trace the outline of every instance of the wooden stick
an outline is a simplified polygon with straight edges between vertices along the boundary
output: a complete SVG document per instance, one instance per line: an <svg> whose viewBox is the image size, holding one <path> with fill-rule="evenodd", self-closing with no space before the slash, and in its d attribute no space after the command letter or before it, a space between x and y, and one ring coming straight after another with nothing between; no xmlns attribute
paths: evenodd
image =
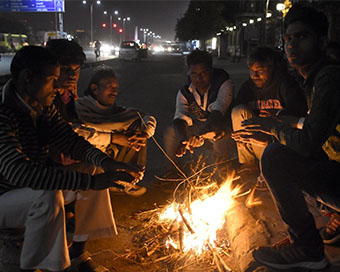
<svg viewBox="0 0 340 272"><path fill-rule="evenodd" d="M231 272L232 272L232 269L228 267L226 263L225 263L223 259L218 252L211 244L209 241L208 243L207 243L209 247L213 253L214 254L215 254L218 259L223 266L226 271Z"/></svg>
<svg viewBox="0 0 340 272"><path fill-rule="evenodd" d="M190 215L192 215L191 202L191 197L192 187L190 187L188 194L188 205L187 203L188 207L188 211Z"/></svg>
<svg viewBox="0 0 340 272"><path fill-rule="evenodd" d="M180 222L179 231L179 241L180 251L183 252L184 244L183 239L184 241L184 225L183 221Z"/></svg>
<svg viewBox="0 0 340 272"><path fill-rule="evenodd" d="M219 272L224 272L219 262L219 260L216 255L214 251L212 251L213 255L214 261Z"/></svg>
<svg viewBox="0 0 340 272"><path fill-rule="evenodd" d="M181 216L182 220L190 232L193 234L195 233L193 229L190 225L188 221L184 216L182 208L180 206L179 211L179 212Z"/></svg>

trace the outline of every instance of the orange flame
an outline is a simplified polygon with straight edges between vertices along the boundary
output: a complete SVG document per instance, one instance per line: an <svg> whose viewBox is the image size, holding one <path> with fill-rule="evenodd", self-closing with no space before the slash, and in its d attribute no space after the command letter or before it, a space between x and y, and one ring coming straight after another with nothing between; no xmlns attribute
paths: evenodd
<svg viewBox="0 0 340 272"><path fill-rule="evenodd" d="M178 225L185 223L183 238L183 251L186 252L192 250L197 254L201 254L204 250L208 248L208 244L214 245L217 231L221 229L225 222L227 212L234 206L234 198L237 197L240 191L241 187L237 185L233 190L231 186L232 178L228 178L214 193L208 193L203 188L201 196L193 201L190 206L190 214L187 209L183 209L184 205L173 202L160 214L159 219L160 223L170 223L177 219ZM167 246L171 246L176 249L180 248L180 244L169 237L168 241L166 242ZM211 185L207 185L206 188L211 187Z"/></svg>

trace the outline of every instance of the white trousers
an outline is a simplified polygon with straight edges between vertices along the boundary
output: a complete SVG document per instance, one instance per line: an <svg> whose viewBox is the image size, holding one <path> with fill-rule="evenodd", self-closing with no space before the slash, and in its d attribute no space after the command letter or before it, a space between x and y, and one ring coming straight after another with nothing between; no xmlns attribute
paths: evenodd
<svg viewBox="0 0 340 272"><path fill-rule="evenodd" d="M65 220L64 201L63 196L61 191L55 191L33 190L29 188L23 188L10 191L0 196L0 226L3 228L25 228L24 239L20 260L20 265L21 269L46 269L52 271L59 271L68 267L70 263L66 239Z"/></svg>
<svg viewBox="0 0 340 272"><path fill-rule="evenodd" d="M75 230L73 238L73 241L78 242L108 237L111 237L115 234L114 229L114 220L109 189L97 191L94 190L82 191L73 192L75 191L64 191L65 204L75 201Z"/></svg>
<svg viewBox="0 0 340 272"><path fill-rule="evenodd" d="M52 271L58 271L66 269L70 264L66 238L64 202L63 191L54 191L34 190L27 188L23 188L10 191L0 196L0 228L25 228L24 239L20 260L20 265L21 269L44 269ZM114 220L111 205L111 201L108 189L98 191L88 190L90 191L68 192L67 201L76 200L75 205L75 217L76 227L73 241L84 241L106 237L111 237L114 233Z"/></svg>
<svg viewBox="0 0 340 272"><path fill-rule="evenodd" d="M265 146L256 145L237 142L237 149L238 153L239 161L242 164L257 165L256 159L260 160L262 156ZM241 104L237 106L232 109L232 120L233 130L234 132L243 129L241 125L243 121L255 116L252 110L246 105Z"/></svg>

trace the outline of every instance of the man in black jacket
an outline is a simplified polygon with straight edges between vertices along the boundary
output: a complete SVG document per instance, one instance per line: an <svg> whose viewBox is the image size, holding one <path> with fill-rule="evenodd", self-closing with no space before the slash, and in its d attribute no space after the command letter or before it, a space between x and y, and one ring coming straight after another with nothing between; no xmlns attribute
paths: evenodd
<svg viewBox="0 0 340 272"><path fill-rule="evenodd" d="M305 80L304 85L308 100L309 111L305 119L299 121L304 124L301 129L292 127L289 123L280 121L270 117L263 118L257 117L244 121L243 125L249 131L257 131L274 136L280 143L271 144L265 149L261 161L262 171L267 184L271 191L281 216L288 228L289 239L285 239L286 246L276 247L262 247L254 251L253 256L258 262L271 267L281 269L290 269L300 267L312 269L324 269L327 265L323 243L336 241L340 236L339 216L332 216L328 225L320 234L315 225L314 219L307 207L304 197L305 192L323 204L336 215L340 210L340 107L340 66L332 65L324 61L322 51L326 41L328 32L328 24L326 16L322 13L312 8L299 5L294 5L286 15L284 24L285 30L285 51L291 66L296 69ZM296 124L299 118L295 118Z"/></svg>
<svg viewBox="0 0 340 272"><path fill-rule="evenodd" d="M164 136L166 149L170 157L176 161L176 157L181 157L185 155L188 149L192 154L194 149L203 145L205 140L211 141L213 144L214 153L217 160L233 157L235 150L234 144L230 137L231 132L230 109L233 97L234 85L228 74L223 69L214 69L212 66L212 58L209 53L205 51L195 50L187 56L186 62L188 68L189 84L186 85L178 92L176 100L176 109L172 126L166 132Z"/></svg>
<svg viewBox="0 0 340 272"><path fill-rule="evenodd" d="M25 228L25 236L20 259L20 266L23 271L33 271L38 268L47 271L62 271L71 264L66 241L65 226L64 199L60 190L101 190L114 186L119 186L113 182L122 180L131 181L135 179L129 174L140 176L138 169L118 164L75 133L69 125L62 118L53 103L58 86L59 66L57 59L44 48L35 46L27 46L18 51L12 60L11 69L12 78L1 90L0 113L0 224L2 228ZM103 168L105 173L97 175L93 175L62 169L56 166L49 158L49 151L51 146L69 156L73 159L90 163Z"/></svg>

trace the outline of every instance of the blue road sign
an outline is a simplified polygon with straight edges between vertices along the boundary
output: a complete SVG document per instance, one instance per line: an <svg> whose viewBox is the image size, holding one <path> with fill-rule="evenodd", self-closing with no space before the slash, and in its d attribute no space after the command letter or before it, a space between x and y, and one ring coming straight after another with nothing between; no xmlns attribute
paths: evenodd
<svg viewBox="0 0 340 272"><path fill-rule="evenodd" d="M0 0L0 12L65 12L65 9L64 0Z"/></svg>

